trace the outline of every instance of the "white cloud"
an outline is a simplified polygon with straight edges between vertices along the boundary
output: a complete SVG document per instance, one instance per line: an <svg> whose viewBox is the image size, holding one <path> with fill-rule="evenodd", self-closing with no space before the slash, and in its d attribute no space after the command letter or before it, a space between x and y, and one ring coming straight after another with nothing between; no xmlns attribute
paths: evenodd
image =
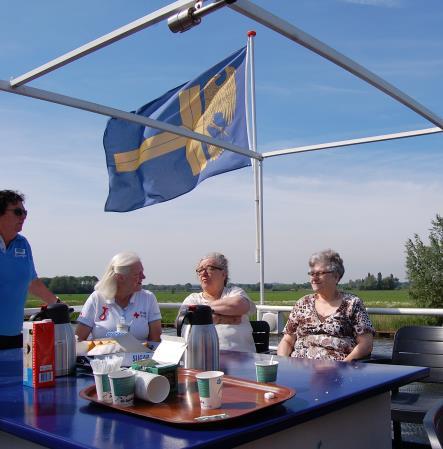
<svg viewBox="0 0 443 449"><path fill-rule="evenodd" d="M143 257L148 282L160 283L195 282L193 269L196 262L206 252L217 250L225 253L231 262L231 277L234 282L258 282L258 267L255 261L255 221L253 184L250 171L244 169L207 180L190 193L172 201L125 214L103 213L103 206L106 193L101 185L102 197L91 192L91 198L71 190L69 198L50 194L58 189L58 185L25 186L24 190L29 196L28 206L30 213L24 232L31 241L40 274L52 276L58 274L101 274L108 260L118 251L135 250ZM425 237L431 220L436 214L443 195L443 185L393 181L370 181L355 182L344 178L325 178L310 176L289 176L269 175L264 179L265 271L267 281L304 281L307 259L312 252L328 247L333 247L342 253L347 268L346 279L364 276L368 271L404 277L404 242L416 232Z"/></svg>

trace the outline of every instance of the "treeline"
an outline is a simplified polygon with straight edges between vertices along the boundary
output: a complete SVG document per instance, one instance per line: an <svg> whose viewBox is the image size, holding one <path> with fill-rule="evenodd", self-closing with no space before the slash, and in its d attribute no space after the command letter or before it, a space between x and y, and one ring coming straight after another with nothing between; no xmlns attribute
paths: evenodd
<svg viewBox="0 0 443 449"><path fill-rule="evenodd" d="M56 294L73 294L92 293L95 285L98 281L97 276L82 276L78 277L70 276L57 276L52 278L46 277L41 279L50 290ZM407 284L399 282L398 278L394 277L392 274L388 277L383 278L380 272L376 277L369 272L365 279L350 280L348 283L340 284L340 288L356 290L391 290L407 286ZM200 285L188 283L184 284L150 284L142 286L151 291L160 291L173 293L178 292L186 292L201 291ZM300 289L308 289L311 287L309 282L304 283L265 283L264 288L268 291L296 291ZM236 283L236 285L247 291L260 291L260 283Z"/></svg>
<svg viewBox="0 0 443 449"><path fill-rule="evenodd" d="M44 277L45 278L40 278L43 282L53 293L58 294L88 293L92 293L94 289L95 284L98 282L98 278L95 276L83 276L79 277L69 276L57 276L52 278Z"/></svg>
<svg viewBox="0 0 443 449"><path fill-rule="evenodd" d="M393 290L398 288L401 286L398 278L394 277L392 273L387 277L382 277L382 274L379 272L376 277L370 273L363 279L350 280L345 286L346 288L358 290Z"/></svg>
<svg viewBox="0 0 443 449"><path fill-rule="evenodd" d="M192 285L191 283L181 284L170 284L172 285L164 284L155 284L149 283L151 284L143 285L143 289L144 288L151 291L164 291L172 293L184 291L189 292L200 290L200 285Z"/></svg>

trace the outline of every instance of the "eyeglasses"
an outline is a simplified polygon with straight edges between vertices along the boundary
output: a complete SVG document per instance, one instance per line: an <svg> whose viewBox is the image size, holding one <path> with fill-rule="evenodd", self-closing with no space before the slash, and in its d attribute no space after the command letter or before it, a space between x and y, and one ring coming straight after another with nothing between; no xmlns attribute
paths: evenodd
<svg viewBox="0 0 443 449"><path fill-rule="evenodd" d="M313 272L311 271L306 274L311 277L321 277L325 275L325 274L334 273L334 271L321 271Z"/></svg>
<svg viewBox="0 0 443 449"><path fill-rule="evenodd" d="M204 274L202 273L206 272L209 274L211 274L215 271L218 270L223 271L223 268L211 265L209 265L205 267L201 267L195 270L198 275Z"/></svg>
<svg viewBox="0 0 443 449"><path fill-rule="evenodd" d="M26 218L28 211L26 210L18 207L16 208L5 209L8 211L13 211L14 214L18 217L20 217L24 215Z"/></svg>

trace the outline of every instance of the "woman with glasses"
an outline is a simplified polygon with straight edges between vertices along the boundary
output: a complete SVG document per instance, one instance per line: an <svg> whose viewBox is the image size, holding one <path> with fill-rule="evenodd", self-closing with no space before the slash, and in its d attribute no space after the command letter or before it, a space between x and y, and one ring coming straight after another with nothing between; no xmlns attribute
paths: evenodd
<svg viewBox="0 0 443 449"><path fill-rule="evenodd" d="M76 331L79 341L85 340L90 336L95 339L113 336L116 331L129 333L142 342L148 341L159 342L161 333L161 315L157 300L154 294L142 288L142 283L145 278L143 265L138 255L132 252L122 252L112 258L102 278L95 286L95 290L86 301L79 316Z"/></svg>
<svg viewBox="0 0 443 449"><path fill-rule="evenodd" d="M24 314L24 306L28 292L38 297L49 305L60 300L52 294L37 276L33 260L31 248L26 238L19 233L22 229L28 213L23 206L24 195L18 192L10 190L0 190L0 297L2 308L0 316L0 349L15 348L22 346L22 330Z"/></svg>
<svg viewBox="0 0 443 449"><path fill-rule="evenodd" d="M365 308L361 299L352 294L339 291L337 285L344 273L343 261L338 253L330 249L312 255L309 261L309 275L313 293L305 296L299 300L294 306L283 331L283 337L279 344L277 351L277 355L316 359L329 359L349 361L369 356L372 350L374 330Z"/></svg>
<svg viewBox="0 0 443 449"><path fill-rule="evenodd" d="M229 278L228 261L222 253L210 253L199 261L196 270L202 289L201 293L193 293L184 300L180 313L185 305L209 305L213 312L213 319L219 339L219 349L243 352L256 352L252 331L248 316L256 311L255 305L243 289L233 286L227 286Z"/></svg>

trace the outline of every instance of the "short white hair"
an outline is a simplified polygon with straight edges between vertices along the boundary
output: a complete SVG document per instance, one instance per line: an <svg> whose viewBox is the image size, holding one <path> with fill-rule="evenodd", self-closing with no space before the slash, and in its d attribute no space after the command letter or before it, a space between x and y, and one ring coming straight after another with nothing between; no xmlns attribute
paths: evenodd
<svg viewBox="0 0 443 449"><path fill-rule="evenodd" d="M121 274L125 275L129 273L132 266L137 263L141 262L139 256L133 252L122 252L113 256L104 274L94 288L97 292L103 295L107 299L113 299L117 291L117 281L116 274Z"/></svg>

